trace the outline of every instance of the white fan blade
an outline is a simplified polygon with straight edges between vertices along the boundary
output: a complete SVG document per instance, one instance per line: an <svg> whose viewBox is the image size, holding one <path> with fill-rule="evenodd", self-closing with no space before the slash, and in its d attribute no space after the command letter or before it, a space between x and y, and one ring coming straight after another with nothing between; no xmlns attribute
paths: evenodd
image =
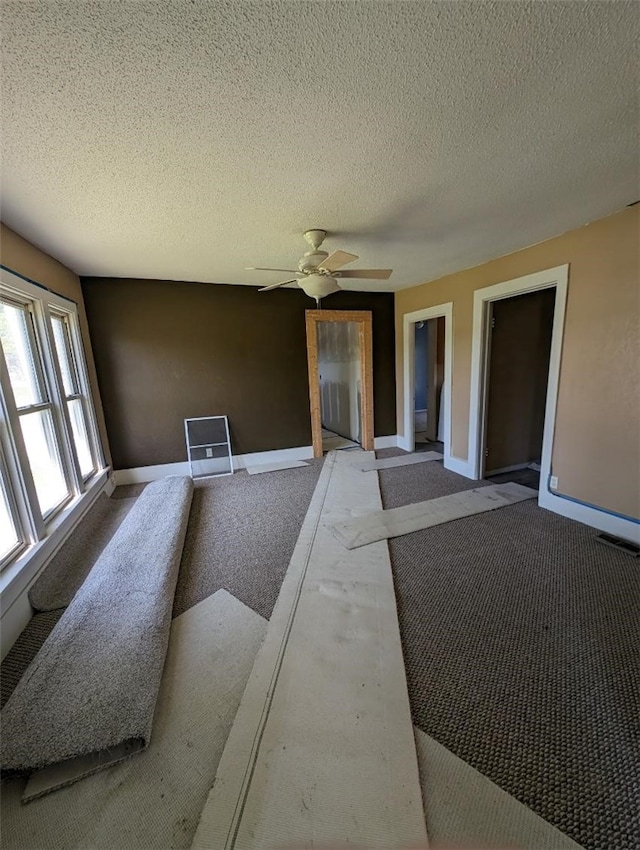
<svg viewBox="0 0 640 850"><path fill-rule="evenodd" d="M275 271L298 274L298 270L288 269L275 268L253 267L246 267L245 270L250 270L271 271Z"/></svg>
<svg viewBox="0 0 640 850"><path fill-rule="evenodd" d="M257 291L262 292L272 290L286 285L292 283L296 283L299 281L296 279L290 279L281 282L264 287Z"/></svg>
<svg viewBox="0 0 640 850"><path fill-rule="evenodd" d="M336 251L328 257L325 261L321 263L320 268L330 271L334 271L349 263L350 263L358 259L358 256L342 251Z"/></svg>
<svg viewBox="0 0 640 850"><path fill-rule="evenodd" d="M353 269L340 272L339 277L342 278L350 278L373 279L387 280L391 275L393 270L389 269Z"/></svg>

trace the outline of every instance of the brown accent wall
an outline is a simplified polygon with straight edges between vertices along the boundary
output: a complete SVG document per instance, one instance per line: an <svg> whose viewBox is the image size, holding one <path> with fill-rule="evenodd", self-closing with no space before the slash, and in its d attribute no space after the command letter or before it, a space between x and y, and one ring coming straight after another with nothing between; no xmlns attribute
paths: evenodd
<svg viewBox="0 0 640 850"><path fill-rule="evenodd" d="M559 477L559 492L612 511L638 518L640 513L640 390L639 239L640 205L595 223L474 268L396 293L396 342L398 430L402 434L403 386L402 324L404 313L453 301L452 453L466 460L468 451L473 293L477 289L564 264L570 264L568 294L552 462L554 475Z"/></svg>
<svg viewBox="0 0 640 850"><path fill-rule="evenodd" d="M486 432L486 472L540 460L541 454L555 297L555 289L547 289L500 300L492 303L493 328L491 335Z"/></svg>
<svg viewBox="0 0 640 850"><path fill-rule="evenodd" d="M185 418L228 413L234 454L240 454L311 445L311 439L304 311L314 304L300 290L280 290L260 294L255 287L146 280L83 278L82 283L114 464L117 469L184 461L186 457L183 424ZM374 403L375 433L380 436L395 433L394 320L393 294L340 292L327 299L326 306L335 309L365 309L373 312Z"/></svg>
<svg viewBox="0 0 640 850"><path fill-rule="evenodd" d="M82 292L79 277L65 266L20 236L4 224L0 222L0 261L3 266L77 303L79 323L85 354L91 390L106 461L110 463L109 446L99 390Z"/></svg>

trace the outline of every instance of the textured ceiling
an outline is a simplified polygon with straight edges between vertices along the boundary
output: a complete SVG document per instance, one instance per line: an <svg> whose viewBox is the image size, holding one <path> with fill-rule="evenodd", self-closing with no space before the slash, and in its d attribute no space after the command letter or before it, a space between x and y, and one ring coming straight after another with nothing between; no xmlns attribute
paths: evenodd
<svg viewBox="0 0 640 850"><path fill-rule="evenodd" d="M637 2L248 2L117 2L3 2L2 220L81 274L260 284L273 283L284 276L243 271L248 264L290 268L307 247L299 235L310 226L330 230L327 249L341 248L360 255L359 267L394 267L389 282L349 282L351 288L398 289L482 262L614 212L638 198L636 71L634 41L638 35Z"/></svg>

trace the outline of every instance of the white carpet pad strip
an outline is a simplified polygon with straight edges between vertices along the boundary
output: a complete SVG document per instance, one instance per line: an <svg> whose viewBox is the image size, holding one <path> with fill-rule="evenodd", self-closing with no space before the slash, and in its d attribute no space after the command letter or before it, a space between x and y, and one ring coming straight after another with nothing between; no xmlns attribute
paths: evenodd
<svg viewBox="0 0 640 850"><path fill-rule="evenodd" d="M303 461L295 460L291 460L289 461L285 461L252 465L247 465L246 468L248 474L252 475L306 466L308 465Z"/></svg>
<svg viewBox="0 0 640 850"><path fill-rule="evenodd" d="M362 476L343 454L335 453L327 456L262 647L257 657L192 846L201 850L253 850L280 847L426 848L427 842L390 563L385 543L347 554L331 534L330 526L358 511L379 509L381 502L376 478Z"/></svg>
<svg viewBox="0 0 640 850"><path fill-rule="evenodd" d="M349 550L365 546L371 543L403 535L472 515L496 509L537 497L537 491L515 483L510 482L505 484L491 485L438 498L387 510L381 510L335 525L332 530L336 538Z"/></svg>
<svg viewBox="0 0 640 850"><path fill-rule="evenodd" d="M415 732L427 828L431 842L436 846L472 850L483 848L508 848L518 850L581 850L576 843L422 731L415 727Z"/></svg>
<svg viewBox="0 0 640 850"><path fill-rule="evenodd" d="M359 448L359 444L347 438L336 435L337 436L323 437L322 443L323 447L323 451L328 452L328 451L352 448Z"/></svg>
<svg viewBox="0 0 640 850"><path fill-rule="evenodd" d="M365 464L359 465L359 469L363 472L367 472L406 466L432 461L442 460L444 456L440 453L431 451L416 453L379 459L375 459Z"/></svg>
<svg viewBox="0 0 640 850"><path fill-rule="evenodd" d="M5 782L0 796L3 850L69 850L73 848L99 850L159 850L189 848L257 651L266 632L266 621L222 589L179 616L172 623L168 653L156 709L152 738L148 750L136 757L57 792L22 806L20 801L24 779Z"/></svg>

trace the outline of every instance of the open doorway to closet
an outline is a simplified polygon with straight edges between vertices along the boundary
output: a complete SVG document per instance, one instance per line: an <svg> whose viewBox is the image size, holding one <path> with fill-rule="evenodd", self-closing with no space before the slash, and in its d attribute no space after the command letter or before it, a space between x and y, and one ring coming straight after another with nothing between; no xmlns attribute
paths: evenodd
<svg viewBox="0 0 640 850"><path fill-rule="evenodd" d="M372 317L371 311L349 311L307 310L306 314L310 401L314 457L321 457L325 451L362 448L368 451L373 451Z"/></svg>
<svg viewBox="0 0 640 850"><path fill-rule="evenodd" d="M485 417L481 458L483 477L499 482L514 481L539 490L543 438L556 293L554 288L548 288L491 301L488 306L487 329Z"/></svg>
<svg viewBox="0 0 640 850"><path fill-rule="evenodd" d="M445 317L440 317L418 321L414 325L415 341L414 352L414 451L428 450L444 452L444 406L443 401L445 346Z"/></svg>

